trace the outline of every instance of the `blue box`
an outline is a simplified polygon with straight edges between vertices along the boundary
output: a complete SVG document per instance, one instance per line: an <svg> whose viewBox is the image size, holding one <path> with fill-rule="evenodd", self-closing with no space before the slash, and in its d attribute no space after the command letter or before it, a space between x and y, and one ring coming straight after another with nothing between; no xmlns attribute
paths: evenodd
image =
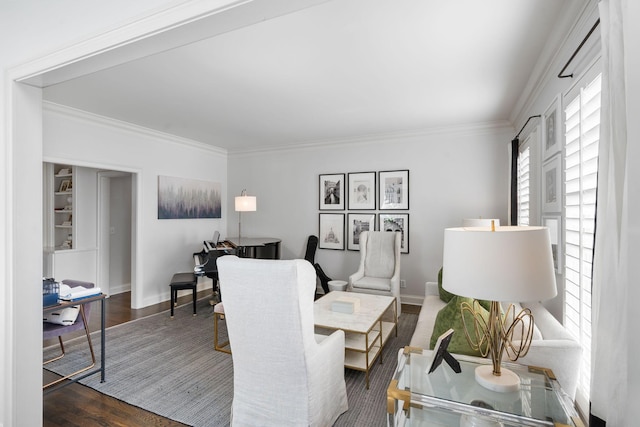
<svg viewBox="0 0 640 427"><path fill-rule="evenodd" d="M43 279L43 307L46 307L54 305L58 303L59 293L59 284L53 279Z"/></svg>

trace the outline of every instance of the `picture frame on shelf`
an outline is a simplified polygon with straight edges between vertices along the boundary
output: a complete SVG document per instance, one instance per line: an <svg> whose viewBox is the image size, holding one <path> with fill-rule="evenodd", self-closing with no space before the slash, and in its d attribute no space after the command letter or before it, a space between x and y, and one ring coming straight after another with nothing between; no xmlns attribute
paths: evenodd
<svg viewBox="0 0 640 427"><path fill-rule="evenodd" d="M60 186L59 187L58 192L67 192L71 190L71 180L69 179L65 179L60 182Z"/></svg>
<svg viewBox="0 0 640 427"><path fill-rule="evenodd" d="M344 210L345 206L345 173L337 173L335 174L323 174L319 175L319 210Z"/></svg>
<svg viewBox="0 0 640 427"><path fill-rule="evenodd" d="M345 230L344 229L344 219L345 215L342 213L319 213L319 224L318 245L319 249L323 249L344 250L345 246L344 241Z"/></svg>
<svg viewBox="0 0 640 427"><path fill-rule="evenodd" d="M561 177L562 165L560 153L558 153L543 164L542 171L542 191L543 195L542 202L543 212L548 213L561 211L561 198L562 196L561 187L562 182Z"/></svg>
<svg viewBox="0 0 640 427"><path fill-rule="evenodd" d="M359 245L360 235L363 231L375 231L375 213L362 213L364 214L356 213L349 213L347 219L347 249L350 250L359 251L360 249Z"/></svg>
<svg viewBox="0 0 640 427"><path fill-rule="evenodd" d="M348 173L348 210L375 210L376 204L376 172L359 172L357 173Z"/></svg>
<svg viewBox="0 0 640 427"><path fill-rule="evenodd" d="M405 213L391 214L382 213L378 214L379 220L379 224L378 226L380 231L391 232L401 232L401 253L408 254L409 252L409 214Z"/></svg>
<svg viewBox="0 0 640 427"><path fill-rule="evenodd" d="M379 189L379 210L409 210L409 170L395 170L393 171L380 171L378 175Z"/></svg>
<svg viewBox="0 0 640 427"><path fill-rule="evenodd" d="M553 215L542 215L541 219L542 221L542 226L547 227L549 230L552 249L552 255L556 274L561 274L563 266L562 262L563 258L562 247L563 247L562 240L562 217L558 214Z"/></svg>
<svg viewBox="0 0 640 427"><path fill-rule="evenodd" d="M543 127L543 159L547 159L560 152L561 144L561 134L560 130L561 122L560 116L561 110L561 95L558 94L544 112L542 123Z"/></svg>

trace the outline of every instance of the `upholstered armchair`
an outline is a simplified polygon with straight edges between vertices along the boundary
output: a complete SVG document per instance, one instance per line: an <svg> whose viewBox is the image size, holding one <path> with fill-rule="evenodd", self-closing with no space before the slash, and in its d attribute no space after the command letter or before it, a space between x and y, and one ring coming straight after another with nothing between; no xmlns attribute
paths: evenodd
<svg viewBox="0 0 640 427"><path fill-rule="evenodd" d="M401 236L400 232L365 231L360 234L359 244L361 257L358 270L349 277L347 291L383 295L396 296L397 311L398 317L401 313L400 288L400 263Z"/></svg>
<svg viewBox="0 0 640 427"><path fill-rule="evenodd" d="M231 419L232 426L258 425L263 426L305 425L312 426L331 426L348 407L344 373L344 331L337 331L322 339L314 335L314 297L316 285L316 273L312 264L304 260L268 260L239 258L235 256L227 256L217 259L221 291L224 296L224 309L234 368L234 391Z"/></svg>

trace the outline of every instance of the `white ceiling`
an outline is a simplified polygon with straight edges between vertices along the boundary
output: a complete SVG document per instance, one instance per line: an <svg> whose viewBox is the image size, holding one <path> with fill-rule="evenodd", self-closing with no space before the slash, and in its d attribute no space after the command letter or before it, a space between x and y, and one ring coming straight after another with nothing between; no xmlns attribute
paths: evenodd
<svg viewBox="0 0 640 427"><path fill-rule="evenodd" d="M43 94L47 100L235 151L428 129L436 127L508 121L555 26L562 22L567 0L335 0L203 40L47 87Z"/></svg>

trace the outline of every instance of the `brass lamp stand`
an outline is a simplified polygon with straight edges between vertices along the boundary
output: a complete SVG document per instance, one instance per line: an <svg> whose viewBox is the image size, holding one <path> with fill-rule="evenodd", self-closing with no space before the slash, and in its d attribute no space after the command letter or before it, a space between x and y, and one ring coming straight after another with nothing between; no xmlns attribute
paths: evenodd
<svg viewBox="0 0 640 427"><path fill-rule="evenodd" d="M519 377L509 369L501 367L503 354L507 354L508 360L515 361L528 353L533 335L533 327L534 321L533 316L528 308L524 308L516 315L514 306L510 304L503 318L500 302L491 301L489 316L487 320L477 311L478 302L474 301L473 306L466 302L461 303L462 317L466 337L472 348L480 352L483 357L491 356L492 364L478 367L475 372L476 381L486 388L496 391L518 391L520 382ZM471 314L474 320L473 325L467 325L465 318L465 312ZM515 332L519 332L520 340L514 342L513 337Z"/></svg>

